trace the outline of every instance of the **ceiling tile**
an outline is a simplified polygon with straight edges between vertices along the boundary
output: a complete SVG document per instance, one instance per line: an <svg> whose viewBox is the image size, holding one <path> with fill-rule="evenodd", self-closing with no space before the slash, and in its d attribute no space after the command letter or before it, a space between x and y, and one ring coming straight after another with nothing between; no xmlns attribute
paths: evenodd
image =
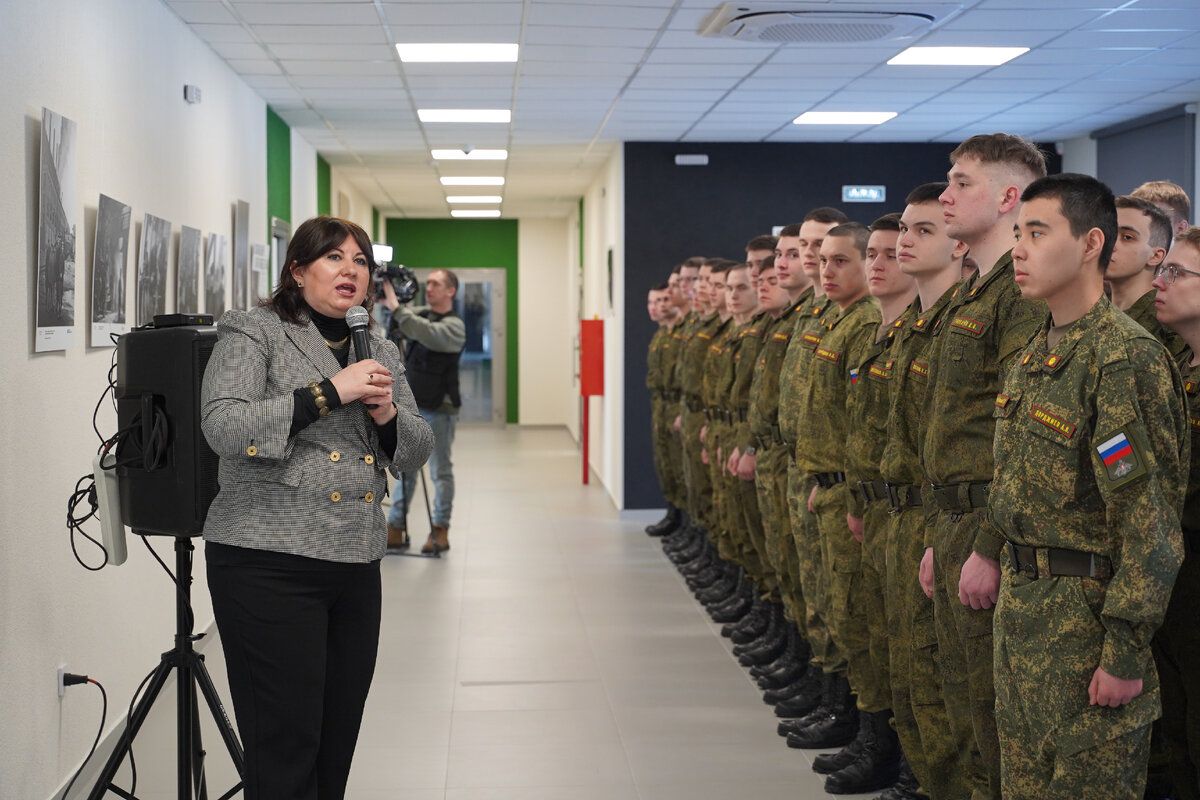
<svg viewBox="0 0 1200 800"><path fill-rule="evenodd" d="M175 2L168 4L184 22L191 24L238 24L238 20L219 2Z"/></svg>
<svg viewBox="0 0 1200 800"><path fill-rule="evenodd" d="M384 42L383 28L376 26L356 25L332 26L273 24L253 25L254 33L266 44L308 44L325 51L332 45L378 44Z"/></svg>
<svg viewBox="0 0 1200 800"><path fill-rule="evenodd" d="M281 24L332 27L347 25L377 25L379 18L372 3L366 2L348 3L274 2L270 3L234 1L234 7L243 20L252 25L270 25Z"/></svg>
<svg viewBox="0 0 1200 800"><path fill-rule="evenodd" d="M626 5L618 2L586 5L544 2L531 3L526 25L532 26L585 27L613 27L656 30L666 22L668 15L668 8Z"/></svg>
<svg viewBox="0 0 1200 800"><path fill-rule="evenodd" d="M383 4L384 10L390 24L401 27L435 25L452 26L468 19L472 25L520 25L523 2L506 2L502 0L491 0L487 2L406 2L402 3L388 2Z"/></svg>

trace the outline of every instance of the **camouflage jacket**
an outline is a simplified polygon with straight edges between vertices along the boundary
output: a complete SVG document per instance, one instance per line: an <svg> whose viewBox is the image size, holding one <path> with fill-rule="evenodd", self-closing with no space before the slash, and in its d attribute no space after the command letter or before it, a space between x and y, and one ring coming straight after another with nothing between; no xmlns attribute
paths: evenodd
<svg viewBox="0 0 1200 800"><path fill-rule="evenodd" d="M750 391L748 420L750 436L764 440L772 438L778 418L780 369L788 349L798 310L811 302L811 287L798 301L785 309L779 318L770 322L764 333L764 341L758 357L755 362Z"/></svg>
<svg viewBox="0 0 1200 800"><path fill-rule="evenodd" d="M825 334L824 319L837 315L837 307L825 297L811 297L808 303L797 311L787 350L780 368L779 386L778 423L783 439L793 451L801 434L798 424L798 416L800 412L798 391L805 378L817 346Z"/></svg>
<svg viewBox="0 0 1200 800"><path fill-rule="evenodd" d="M886 438L887 422L890 406L892 369L895 364L891 351L898 327L893 323L872 343L857 366L857 379L848 392L846 410L848 421L845 470L849 487L849 513L862 518L866 505L858 488L859 481L872 481L881 479L880 462ZM895 322L903 320L903 314Z"/></svg>
<svg viewBox="0 0 1200 800"><path fill-rule="evenodd" d="M684 334L683 350L679 357L680 388L685 401L694 404L701 404L703 372L705 360L716 330L723 322L715 312L704 318L696 318L690 331Z"/></svg>
<svg viewBox="0 0 1200 800"><path fill-rule="evenodd" d="M1044 302L1024 300L1014 280L1011 253L1006 253L982 280L977 273L963 285L947 313L944 328L935 339L930 361L930 387L925 406L920 456L927 482L936 485L989 480L993 477L992 444L995 424L992 415L994 400L1012 360L1028 342L1047 313ZM978 530L971 547L985 556L998 561L1002 541L985 525Z"/></svg>
<svg viewBox="0 0 1200 800"><path fill-rule="evenodd" d="M1155 303L1157 291L1151 290L1138 299L1131 307L1124 312L1166 346L1172 357L1178 358L1188 346L1185 341L1175 332L1157 320Z"/></svg>
<svg viewBox="0 0 1200 800"><path fill-rule="evenodd" d="M734 372L727 407L735 414L735 445L742 449L753 444L748 417L751 390L756 364L763 345L765 336L774 320L767 313L759 313L754 316L746 326L739 330L733 367Z"/></svg>
<svg viewBox="0 0 1200 800"><path fill-rule="evenodd" d="M1182 378L1188 406L1192 456L1190 462L1188 485L1181 521L1183 527L1192 530L1200 530L1200 367L1190 366L1193 355L1191 349L1186 346L1177 359Z"/></svg>
<svg viewBox="0 0 1200 800"><path fill-rule="evenodd" d="M1104 597L1100 620L1106 632L1099 666L1117 678L1138 679L1152 663L1147 654L1152 635L1162 622L1183 551L1179 520L1187 484L1190 445L1183 382L1165 347L1103 297L1071 327L1053 350L1047 350L1048 318L1019 356L992 405L997 422L994 450L996 472L989 495L989 517L1001 535L1018 545L1075 549L1108 557L1113 573L1107 583L1091 582Z"/></svg>
<svg viewBox="0 0 1200 800"><path fill-rule="evenodd" d="M663 344L669 337L669 330L664 326L659 326L652 337L648 347L646 382L646 387L656 393L664 390L664 379L662 357L662 350Z"/></svg>
<svg viewBox="0 0 1200 800"><path fill-rule="evenodd" d="M715 330L706 355L703 368L701 399L707 408L725 408L733 380L733 360L739 329L731 316Z"/></svg>
<svg viewBox="0 0 1200 800"><path fill-rule="evenodd" d="M857 391L860 385L857 367L873 344L875 335L881 320L878 304L873 297L867 295L852 304L827 323L827 332L815 349L814 357L805 378L799 387L797 426L801 436L797 440L795 461L801 474L808 475L819 473L844 471L848 430L847 399L850 392Z"/></svg>

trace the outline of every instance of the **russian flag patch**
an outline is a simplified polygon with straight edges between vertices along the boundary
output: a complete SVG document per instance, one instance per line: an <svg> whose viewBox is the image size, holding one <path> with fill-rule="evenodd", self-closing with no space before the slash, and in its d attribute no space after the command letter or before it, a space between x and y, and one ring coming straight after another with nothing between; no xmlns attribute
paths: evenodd
<svg viewBox="0 0 1200 800"><path fill-rule="evenodd" d="M1137 448L1123 429L1103 440L1095 449L1105 468L1107 478L1113 486L1121 485L1138 477L1146 471Z"/></svg>

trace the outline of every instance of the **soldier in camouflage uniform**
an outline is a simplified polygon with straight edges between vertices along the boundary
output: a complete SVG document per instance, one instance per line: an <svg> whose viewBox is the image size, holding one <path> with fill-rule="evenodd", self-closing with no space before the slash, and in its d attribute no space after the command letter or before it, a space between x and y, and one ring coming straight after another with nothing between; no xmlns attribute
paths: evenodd
<svg viewBox="0 0 1200 800"><path fill-rule="evenodd" d="M1110 264L1105 274L1105 278L1113 305L1123 311L1164 344L1173 357L1178 357L1186 346L1180 336L1159 322L1155 314L1155 291L1152 285L1153 270L1162 263L1171 244L1171 223L1169 217L1150 202L1133 196L1117 197L1118 232Z"/></svg>
<svg viewBox="0 0 1200 800"><path fill-rule="evenodd" d="M1181 521L1185 555L1173 589L1162 627L1155 636L1153 647L1161 688L1163 715L1159 725L1169 759L1169 771L1174 787L1173 797L1188 800L1200 800L1200 698L1196 697L1200 682L1200 627L1196 623L1196 609L1200 607L1200 355L1200 228L1191 227L1179 236L1153 280L1158 293L1158 320L1179 334L1188 346L1177 359L1187 397L1191 443L1191 456L1188 484Z"/></svg>
<svg viewBox="0 0 1200 800"><path fill-rule="evenodd" d="M703 402L701 398L703 362L715 329L723 322L710 305L708 293L712 267L703 264L700 269L693 298L693 318L681 329L682 347L677 367L681 398L681 410L679 424L684 456L684 473L688 496L688 512L697 526L712 534L712 502L711 485L702 454L700 432L705 422Z"/></svg>
<svg viewBox="0 0 1200 800"><path fill-rule="evenodd" d="M1086 175L1057 175L1036 181L1023 193L1013 257L1022 295L1045 300L1051 313L1017 360L996 400L995 476L989 496L989 517L1006 542L1003 575L995 618L996 717L1000 732L1003 795L1007 798L1142 798L1152 722L1161 712L1158 685L1150 639L1162 621L1183 553L1179 522L1186 488L1190 442L1181 378L1164 346L1105 299L1102 284L1116 230L1115 202L1107 187Z"/></svg>
<svg viewBox="0 0 1200 800"><path fill-rule="evenodd" d="M854 588L861 575L862 546L851 534L847 524L847 486L845 480L847 426L846 397L858 385L857 366L873 343L880 320L878 304L867 292L864 254L870 231L859 223L844 223L825 232L820 250L821 281L829 299L837 305L839 313L827 323L827 329L801 382L793 388L797 395L796 429L801 432L795 458L797 473L816 484L804 502L816 518L822 567L828 601L826 621L831 641L845 660L846 670L829 671L824 714L788 735L788 746L818 749L848 744L858 731L858 717L850 693L880 682L872 668L866 618ZM840 785L841 771L827 778L827 790Z"/></svg>
<svg viewBox="0 0 1200 800"><path fill-rule="evenodd" d="M994 427L991 404L1011 361L1034 333L1045 310L1041 304L1022 299L1012 279L1011 232L1023 186L1045 173L1044 155L1033 145L1016 136L995 134L970 137L952 153L949 185L941 198L949 235L968 244L980 268L954 299L930 360L931 376L921 459L929 486L921 491L927 514L927 550L921 566L922 583L933 593L944 698L962 763L966 764L974 800L999 799L1000 759L995 723L992 669L992 610L998 589L1001 540L985 518L986 492L994 471L990 453Z"/></svg>
<svg viewBox="0 0 1200 800"><path fill-rule="evenodd" d="M674 503L678 499L680 482L676 463L672 462L665 418L669 412L673 421L675 406L669 402L666 381L665 355L672 337L672 326L678 320L677 309L672 302L669 284L663 283L652 287L648 295L648 312L652 321L659 325L648 346L646 386L651 392L651 427L654 464L659 484L668 503L668 511L663 519L647 527L646 532L651 535L663 535L672 531L679 525L679 509Z"/></svg>

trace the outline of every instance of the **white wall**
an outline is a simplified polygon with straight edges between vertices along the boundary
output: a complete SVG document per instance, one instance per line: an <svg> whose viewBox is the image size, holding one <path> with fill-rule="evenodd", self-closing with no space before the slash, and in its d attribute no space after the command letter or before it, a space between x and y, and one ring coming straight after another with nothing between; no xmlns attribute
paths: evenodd
<svg viewBox="0 0 1200 800"><path fill-rule="evenodd" d="M64 523L66 501L79 477L89 472L98 441L91 428L91 412L106 383L112 349L88 347L87 305L97 199L100 191L132 206L135 232L130 249L136 253L138 222L147 211L171 221L176 240L181 223L230 236L233 202L249 201L252 241L266 242L265 105L161 3L150 0L109 0L105 3L43 0L6 4L0 32L0 108L0 213L12 226L0 242L0 261L11 278L0 298L0 311L10 335L0 358L0 405L7 419L0 429L0 588L0 798L48 798L84 758L100 721L98 694L92 687L73 687L62 700L56 693L56 668L62 662L103 682L109 692L108 726L120 720L138 682L172 644L174 592L166 576L136 539L130 543L127 565L91 574L74 561ZM33 355L39 136L43 105L79 123L76 304L75 342L68 351ZM192 589L198 630L212 622L211 610L202 580ZM186 106L181 95L185 82L202 87L203 103ZM115 414L107 403L98 415L101 432L115 433ZM133 318L135 256L130 256L126 307ZM169 563L173 563L169 539L154 542ZM81 554L94 563L99 553L81 539ZM173 743L166 741L164 751L173 759ZM157 755L148 741L141 752ZM175 285L172 246L170 285Z"/></svg>
<svg viewBox="0 0 1200 800"><path fill-rule="evenodd" d="M565 301L572 262L568 261L568 221L564 219L531 219L520 219L518 226L518 305L519 312L518 341L519 420L521 425L567 425L572 416L572 406L578 403L573 361L572 340L576 327L570 306Z"/></svg>
<svg viewBox="0 0 1200 800"><path fill-rule="evenodd" d="M290 223L292 232L304 221L317 215L317 155L315 149L293 129L290 135L291 169L291 214Z"/></svg>
<svg viewBox="0 0 1200 800"><path fill-rule="evenodd" d="M369 232L373 240L378 234L372 227L372 205L363 193L346 181L337 167L333 166L331 170L331 193L330 197L331 213L335 216L342 216L356 223ZM339 193L343 193L349 201L349 208L348 213L344 213L339 207Z"/></svg>
<svg viewBox="0 0 1200 800"><path fill-rule="evenodd" d="M567 250L564 263L568 265L567 270L567 281L562 301L568 310L568 317L570 344L570 357L572 373L571 398L566 424L569 432L576 442L580 442L580 418L579 381L576 375L579 365L579 322L583 312L580 294L581 284L585 282L582 273L580 238L580 215L576 207L567 217Z"/></svg>

